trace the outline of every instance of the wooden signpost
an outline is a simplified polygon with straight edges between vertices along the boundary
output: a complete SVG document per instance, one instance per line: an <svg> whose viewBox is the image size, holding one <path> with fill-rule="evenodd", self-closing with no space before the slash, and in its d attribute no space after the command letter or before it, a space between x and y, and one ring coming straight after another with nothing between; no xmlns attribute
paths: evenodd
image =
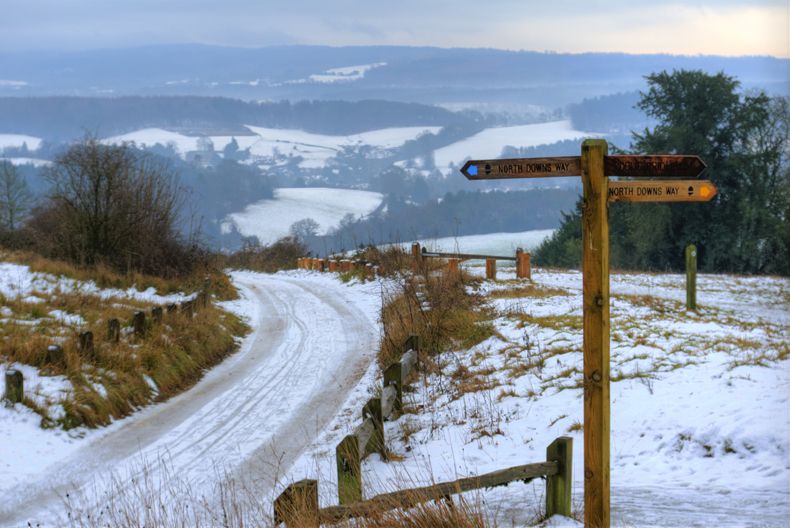
<svg viewBox="0 0 790 528"><path fill-rule="evenodd" d="M591 139L583 141L581 157L532 158L468 161L460 171L470 180L526 178L565 176L581 176L583 187L582 237L583 249L583 342L584 406L584 473L585 527L601 528L610 526L610 387L609 260L609 237L608 204L614 202L672 202L709 201L717 194L716 188L710 181L690 180L609 180L609 176L664 178L691 178L699 176L706 168L700 157L683 155L661 156L609 156L606 140Z"/></svg>

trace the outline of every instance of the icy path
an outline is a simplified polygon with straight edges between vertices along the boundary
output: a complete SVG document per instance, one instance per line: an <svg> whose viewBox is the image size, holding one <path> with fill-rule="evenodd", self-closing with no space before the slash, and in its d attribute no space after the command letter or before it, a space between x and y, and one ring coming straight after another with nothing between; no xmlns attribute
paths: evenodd
<svg viewBox="0 0 790 528"><path fill-rule="evenodd" d="M17 526L31 520L45 521L44 526L60 526L56 519L63 514L62 496L98 486L111 472L122 476L139 470L142 461L155 461L160 457L167 458L169 472L199 488L210 486L219 469L253 478L263 495L275 485L275 481L325 428L368 367L377 348L379 295L376 283L350 287L328 277L297 273L270 275L235 273L233 278L244 294L245 302L239 303L250 318L254 330L244 341L241 350L206 375L194 388L164 403L149 408L88 437L62 459L54 459L51 466L21 481L12 479L0 482L0 526ZM41 457L51 456L42 449Z"/></svg>

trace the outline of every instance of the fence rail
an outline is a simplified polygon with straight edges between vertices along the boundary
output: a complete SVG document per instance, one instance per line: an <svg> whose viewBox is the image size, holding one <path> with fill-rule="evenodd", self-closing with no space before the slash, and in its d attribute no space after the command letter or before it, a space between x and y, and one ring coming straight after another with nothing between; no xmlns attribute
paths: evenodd
<svg viewBox="0 0 790 528"><path fill-rule="evenodd" d="M547 484L546 499L546 516L558 514L567 516L571 515L572 455L572 437L559 437L547 447L547 461L517 466L484 474L417 488L403 490L377 495L370 499L349 504L319 508L318 499L318 482L314 480L299 481L286 488L274 502L274 518L276 526L283 522L287 527L316 528L321 524L336 524L352 518L377 515L396 509L407 509L426 502L446 499L453 495L484 488L490 488L505 485L517 481L528 482L539 477L546 477Z"/></svg>

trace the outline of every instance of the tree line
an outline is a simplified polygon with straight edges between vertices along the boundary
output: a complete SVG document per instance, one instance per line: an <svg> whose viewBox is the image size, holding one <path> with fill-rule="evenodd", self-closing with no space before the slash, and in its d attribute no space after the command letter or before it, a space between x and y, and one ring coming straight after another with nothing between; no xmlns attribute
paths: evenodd
<svg viewBox="0 0 790 528"><path fill-rule="evenodd" d="M684 247L692 242L698 246L700 270L714 272L789 274L790 269L790 100L785 97L770 97L762 92L743 92L737 79L722 73L712 75L699 71L678 70L647 75L647 90L641 93L637 106L657 125L633 133L630 152L636 154L698 154L708 166L703 176L713 181L720 193L710 203L614 204L609 209L611 264L613 268L681 271L684 266ZM538 264L576 267L580 265L582 200L564 216L560 229L536 251L535 260Z"/></svg>

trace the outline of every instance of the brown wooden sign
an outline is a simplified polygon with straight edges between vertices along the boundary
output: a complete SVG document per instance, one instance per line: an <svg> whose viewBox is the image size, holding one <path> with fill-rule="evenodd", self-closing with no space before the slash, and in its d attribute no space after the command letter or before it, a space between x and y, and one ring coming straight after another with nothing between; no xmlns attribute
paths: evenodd
<svg viewBox="0 0 790 528"><path fill-rule="evenodd" d="M617 181L609 180L608 185L608 202L703 202L710 201L717 193L717 189L712 182L705 180L664 180Z"/></svg>
<svg viewBox="0 0 790 528"><path fill-rule="evenodd" d="M569 157L525 158L486 160L469 160L463 167L461 171L467 179L473 180L552 177L561 176L581 176L581 166L580 157L576 156Z"/></svg>
<svg viewBox="0 0 790 528"><path fill-rule="evenodd" d="M705 170L706 166L702 159L693 155L614 155L605 157L604 162L605 176L655 177L696 178Z"/></svg>

